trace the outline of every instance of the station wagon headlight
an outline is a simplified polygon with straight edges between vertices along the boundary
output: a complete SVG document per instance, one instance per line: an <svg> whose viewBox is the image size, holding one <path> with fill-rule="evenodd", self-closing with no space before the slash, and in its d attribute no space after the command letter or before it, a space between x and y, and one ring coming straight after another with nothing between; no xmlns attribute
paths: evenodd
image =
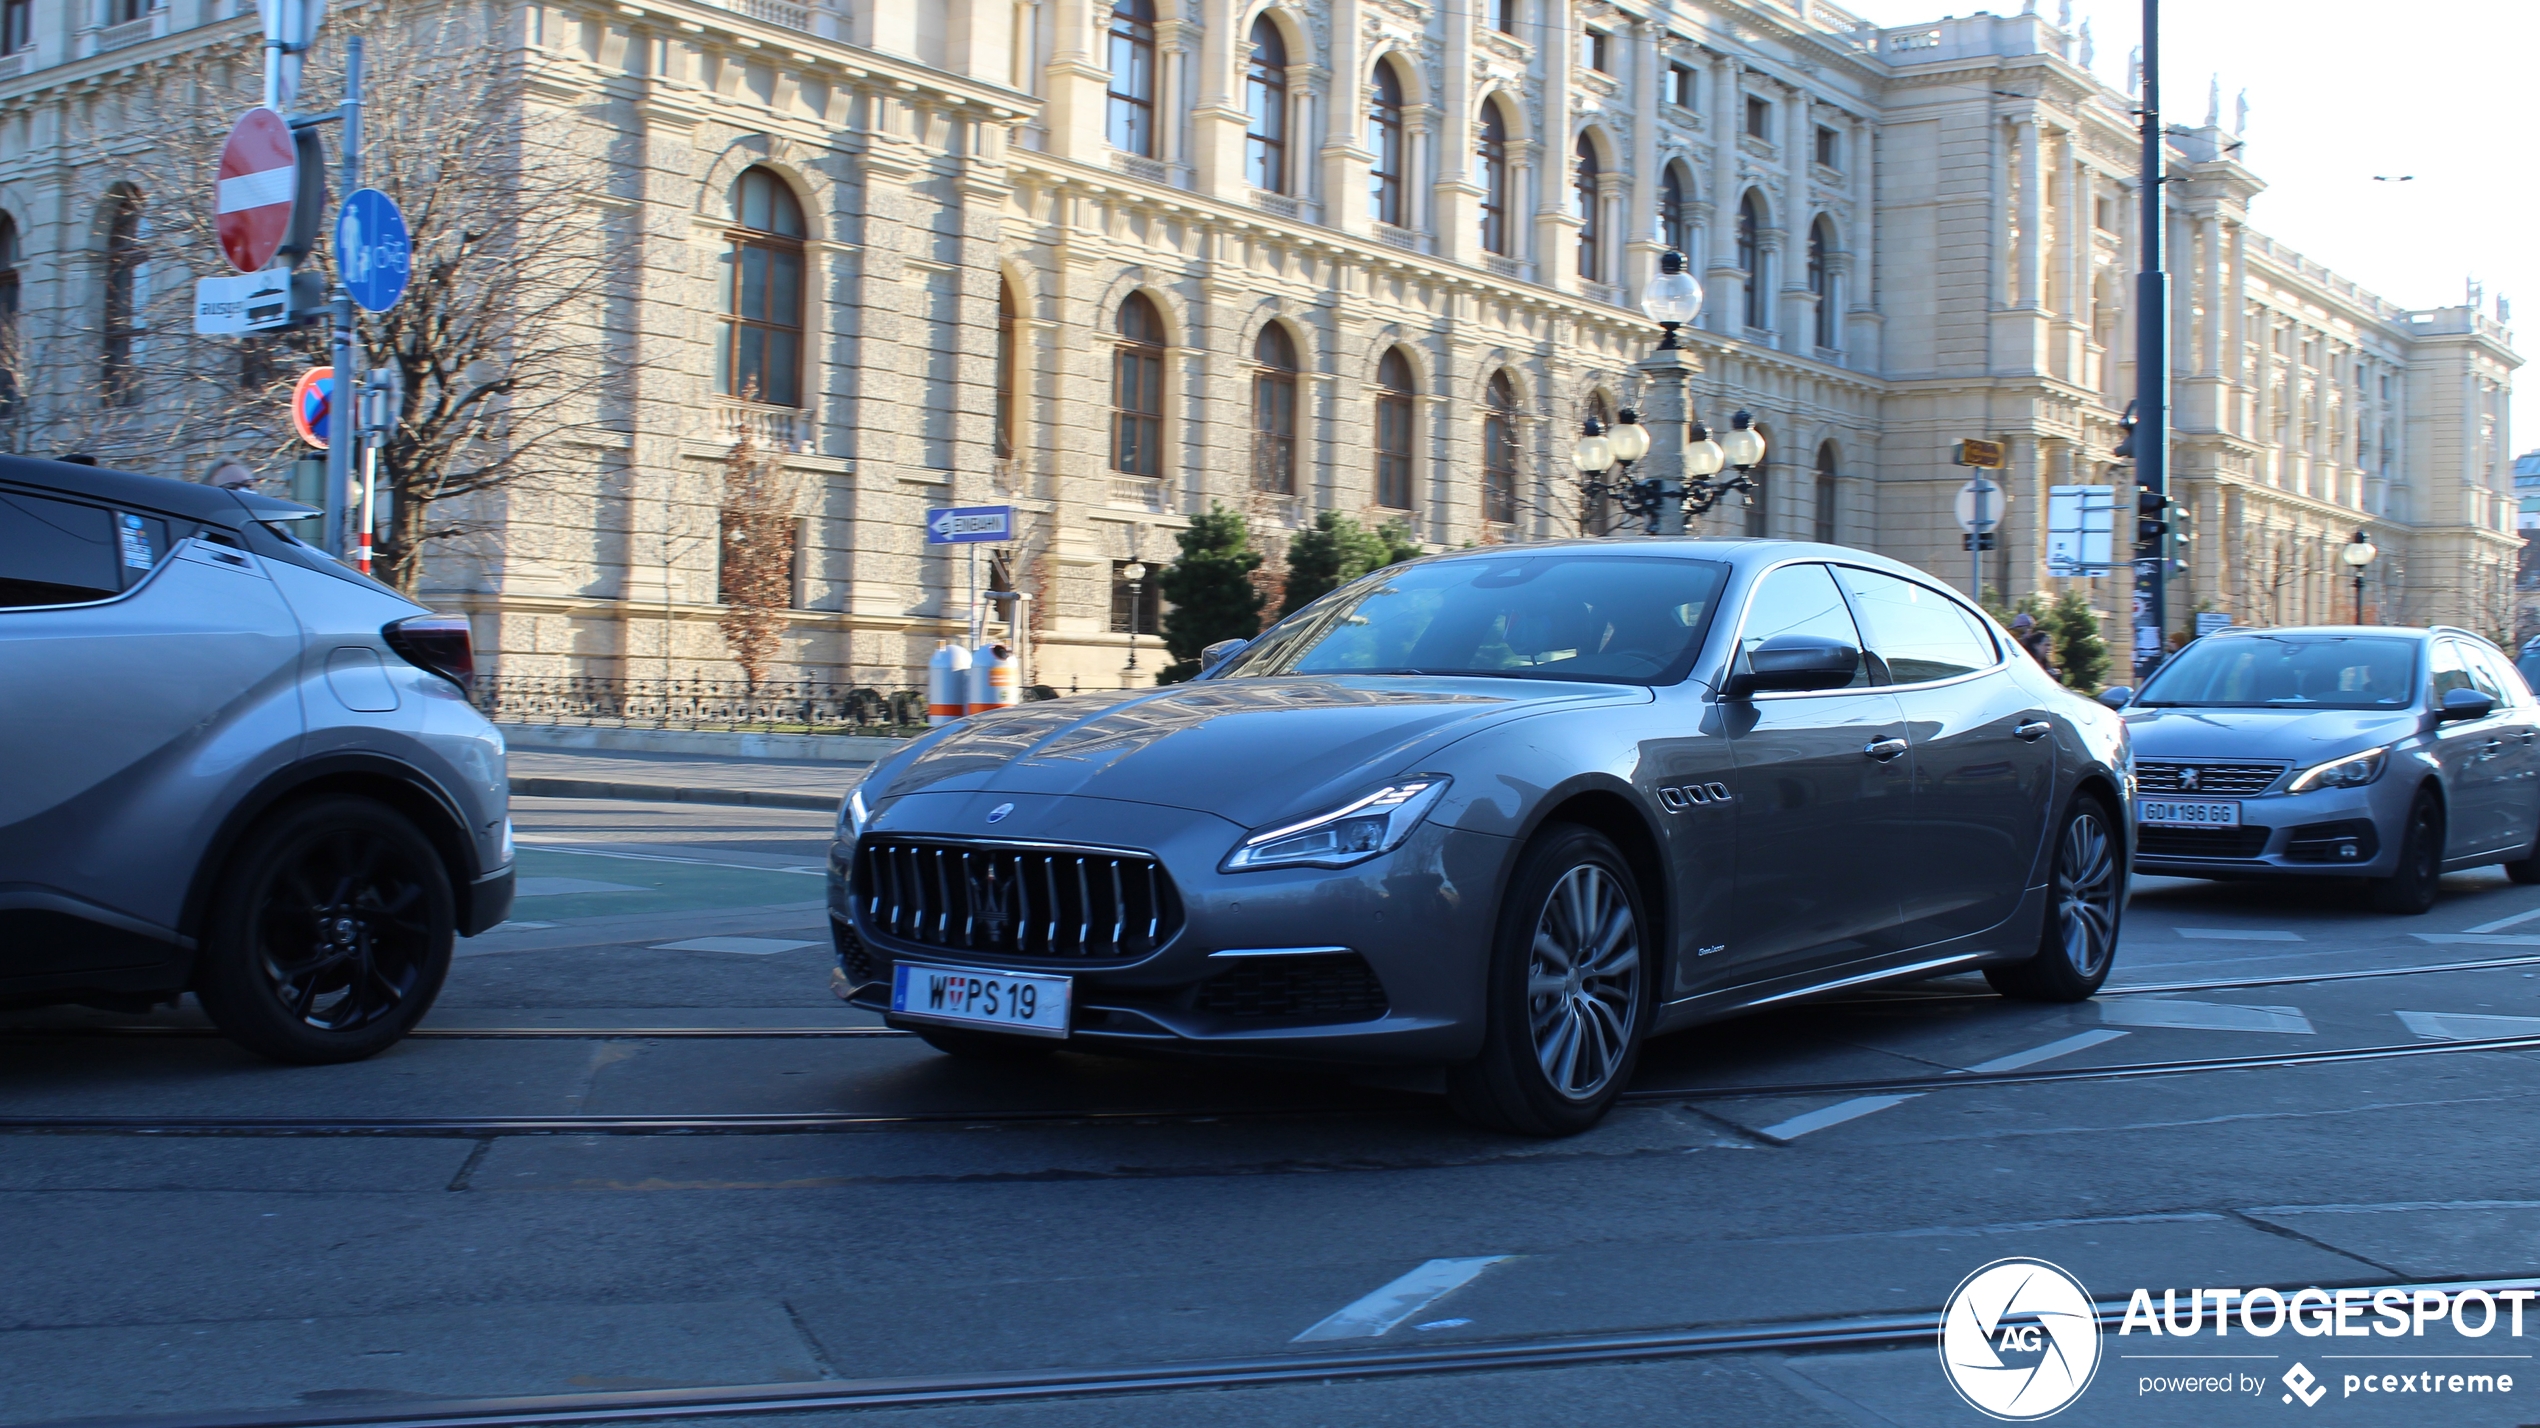
<svg viewBox="0 0 2540 1428"><path fill-rule="evenodd" d="M2387 759L2387 745L2313 766L2297 775L2288 787L2288 793L2299 793L2321 789L2360 787L2374 782L2384 771Z"/></svg>
<svg viewBox="0 0 2540 1428"><path fill-rule="evenodd" d="M1220 870L1231 872L1273 867L1345 867L1391 850L1407 838L1447 789L1450 781L1441 775L1400 781L1376 790L1324 814L1249 834L1225 859Z"/></svg>

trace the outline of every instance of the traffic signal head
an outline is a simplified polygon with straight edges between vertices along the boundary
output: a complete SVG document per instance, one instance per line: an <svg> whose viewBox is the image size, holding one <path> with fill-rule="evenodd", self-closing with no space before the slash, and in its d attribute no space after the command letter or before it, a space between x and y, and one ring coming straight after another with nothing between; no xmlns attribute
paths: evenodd
<svg viewBox="0 0 2540 1428"><path fill-rule="evenodd" d="M2113 450L2113 456L2120 460L2131 460L2135 454L2135 437L2139 420L2135 403L2130 402L2119 421L2124 434Z"/></svg>

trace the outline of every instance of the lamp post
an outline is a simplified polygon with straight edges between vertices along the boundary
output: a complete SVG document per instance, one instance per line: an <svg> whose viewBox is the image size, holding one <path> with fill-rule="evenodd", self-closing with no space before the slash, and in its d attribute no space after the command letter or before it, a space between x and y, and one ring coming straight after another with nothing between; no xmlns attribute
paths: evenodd
<svg viewBox="0 0 2540 1428"><path fill-rule="evenodd" d="M1662 328L1663 337L1656 351L1636 365L1646 378L1646 474L1635 486L1635 514L1644 514L1649 535L1681 535L1685 532L1687 384L1699 363L1679 342L1679 329L1699 314L1704 296L1702 286L1687 272L1683 254L1670 250L1659 257L1659 274L1647 285L1642 305L1645 314Z"/></svg>
<svg viewBox="0 0 2540 1428"><path fill-rule="evenodd" d="M1142 561L1133 558L1120 572L1128 582L1131 598L1129 639L1127 669L1133 671L1138 669L1138 649L1136 642L1142 620L1142 587L1148 570Z"/></svg>
<svg viewBox="0 0 2540 1428"><path fill-rule="evenodd" d="M1610 498L1632 519L1646 519L1656 496L1648 481L1634 481L1629 468L1647 456L1652 444L1650 429L1641 423L1636 409L1624 408L1610 429L1595 417L1587 418L1571 457L1582 476L1582 493L1599 515L1597 534L1603 534L1602 504ZM1618 469L1615 479L1608 481L1604 473Z"/></svg>
<svg viewBox="0 0 2540 1428"><path fill-rule="evenodd" d="M2357 530L2351 540L2340 552L2340 559L2351 569L2354 589L2354 623L2360 626L2363 622L2363 595L2366 570L2377 557L2378 551L2362 530Z"/></svg>

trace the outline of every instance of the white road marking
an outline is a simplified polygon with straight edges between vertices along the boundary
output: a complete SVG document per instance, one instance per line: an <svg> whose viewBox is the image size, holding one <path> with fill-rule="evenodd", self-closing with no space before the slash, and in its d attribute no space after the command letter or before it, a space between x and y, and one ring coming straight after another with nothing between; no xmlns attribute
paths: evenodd
<svg viewBox="0 0 2540 1428"><path fill-rule="evenodd" d="M2181 927L2174 930L2183 938L2201 940L2282 942L2300 942L2304 940L2299 934L2291 931L2279 930Z"/></svg>
<svg viewBox="0 0 2540 1428"><path fill-rule="evenodd" d="M818 945L810 940L774 939L731 936L707 936L664 944L655 944L657 950L670 950L733 953L747 955L768 955Z"/></svg>
<svg viewBox="0 0 2540 1428"><path fill-rule="evenodd" d="M2528 935L2484 935L2473 932L2447 934L2425 933L2410 934L2425 942L2439 945L2460 944L2511 946L2540 946L2540 936Z"/></svg>
<svg viewBox="0 0 2540 1428"><path fill-rule="evenodd" d="M2540 1034L2540 1017L2483 1014L2398 1011L2397 1015L2413 1033L2427 1039L2444 1040L2472 1040Z"/></svg>
<svg viewBox="0 0 2540 1428"><path fill-rule="evenodd" d="M1757 1132L1773 1140L1787 1142L1810 1133L1884 1110L1919 1097L1920 1093L1855 1098L1800 1115Z"/></svg>
<svg viewBox="0 0 2540 1428"><path fill-rule="evenodd" d="M2122 1001L2097 1003L2103 1022L2136 1027L2305 1034L2315 1034L2306 1016L2298 1007L2248 1006L2143 998Z"/></svg>
<svg viewBox="0 0 2540 1428"><path fill-rule="evenodd" d="M1965 1068L1970 1073L1980 1074L2012 1071L2121 1038L2128 1032L2101 1029L2086 1032Z"/></svg>
<svg viewBox="0 0 2540 1428"><path fill-rule="evenodd" d="M2464 929L2466 933L2483 934L2499 932L2507 928L2540 918L2540 908Z"/></svg>
<svg viewBox="0 0 2540 1428"><path fill-rule="evenodd" d="M1472 1281L1488 1268L1515 1257L1504 1255L1466 1258L1433 1259L1322 1320L1293 1338L1292 1343L1379 1337L1449 1293Z"/></svg>
<svg viewBox="0 0 2540 1428"><path fill-rule="evenodd" d="M638 886L566 877L524 877L516 880L515 898L529 898L583 894L644 892L653 890Z"/></svg>
<svg viewBox="0 0 2540 1428"><path fill-rule="evenodd" d="M1757 1132L1767 1138L1787 1142L1809 1133L1872 1114L1919 1097L1922 1092L1855 1098L1786 1120ZM1990 1073L2014 1070L2099 1045L2128 1034L2122 1031L2092 1030L1964 1068L1965 1073Z"/></svg>

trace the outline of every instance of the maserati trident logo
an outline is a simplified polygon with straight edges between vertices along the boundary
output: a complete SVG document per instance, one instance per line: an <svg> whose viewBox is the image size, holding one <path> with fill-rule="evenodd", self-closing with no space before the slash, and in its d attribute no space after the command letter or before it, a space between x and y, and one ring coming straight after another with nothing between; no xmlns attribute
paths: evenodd
<svg viewBox="0 0 2540 1428"><path fill-rule="evenodd" d="M2193 792L2201 790L2199 770L2192 766L2184 766L2179 769L2176 781L2180 791Z"/></svg>
<svg viewBox="0 0 2540 1428"><path fill-rule="evenodd" d="M991 825L1001 822L1012 813L1014 805L1010 802L1000 804L988 812L985 818L986 822Z"/></svg>
<svg viewBox="0 0 2540 1428"><path fill-rule="evenodd" d="M970 870L965 875L970 911L992 944L1001 939L1011 919L1010 898L1012 884L998 876L996 858L990 857L987 868Z"/></svg>
<svg viewBox="0 0 2540 1428"><path fill-rule="evenodd" d="M2088 1386L2098 1365L2101 1347L2096 1312L2087 1291L2063 1269L2039 1259L2008 1258L1984 1266L1960 1284L1947 1303L1939 1333L1939 1353L1949 1382L1973 1408L1995 1418L2016 1421L2041 1419L2053 1415L2077 1399Z"/></svg>

